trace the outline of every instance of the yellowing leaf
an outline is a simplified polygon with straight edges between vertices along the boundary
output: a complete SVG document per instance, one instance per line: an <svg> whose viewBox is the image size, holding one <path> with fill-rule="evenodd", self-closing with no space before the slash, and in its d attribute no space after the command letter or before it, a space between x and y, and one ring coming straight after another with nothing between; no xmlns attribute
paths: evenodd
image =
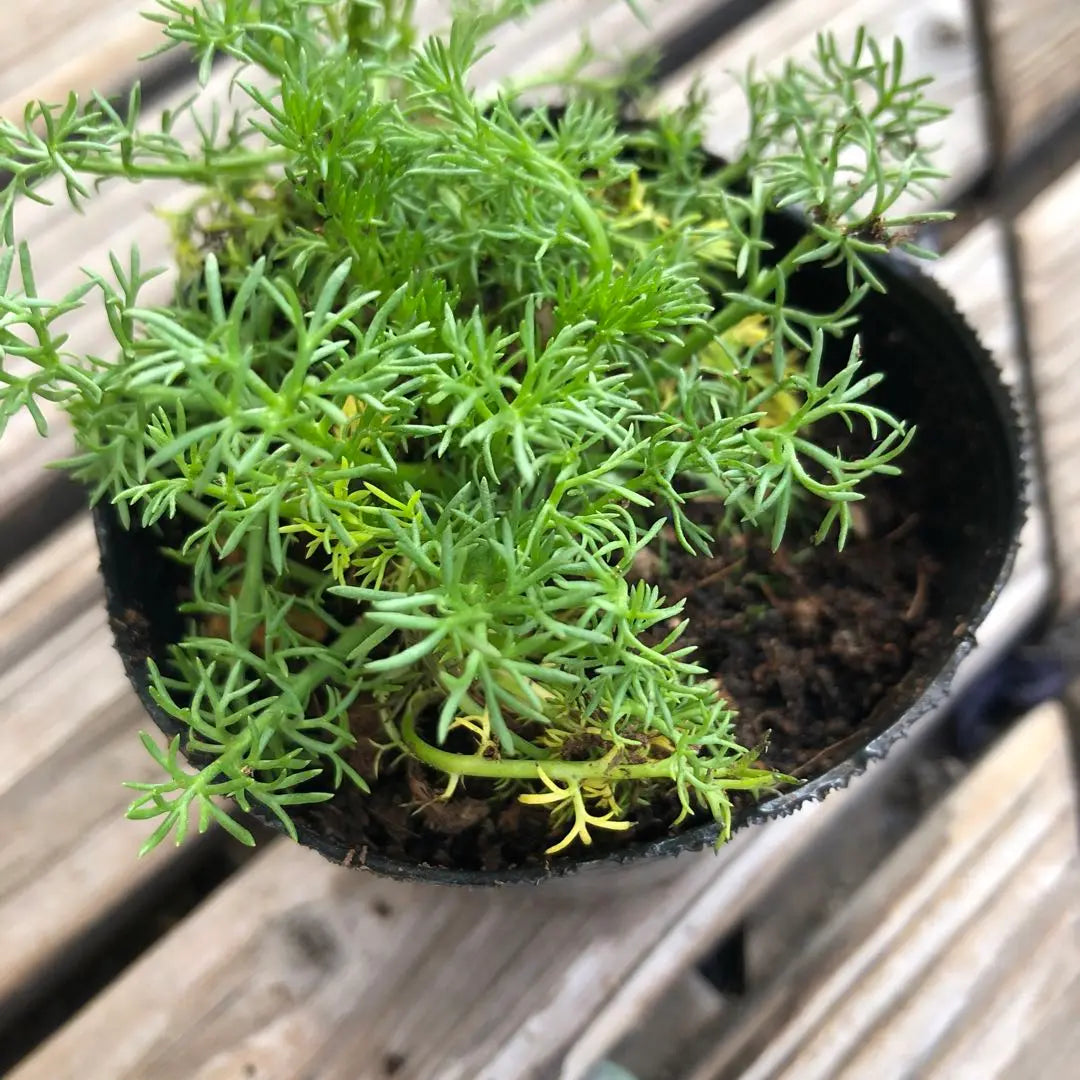
<svg viewBox="0 0 1080 1080"><path fill-rule="evenodd" d="M725 340L745 348L749 348L761 343L769 336L768 324L762 314L752 314L743 319L724 335Z"/></svg>

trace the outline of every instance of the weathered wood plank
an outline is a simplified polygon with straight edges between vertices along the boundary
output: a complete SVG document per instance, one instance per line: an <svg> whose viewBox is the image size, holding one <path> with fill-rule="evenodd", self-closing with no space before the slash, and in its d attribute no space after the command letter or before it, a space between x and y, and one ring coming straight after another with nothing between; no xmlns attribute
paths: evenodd
<svg viewBox="0 0 1080 1080"><path fill-rule="evenodd" d="M1061 602L1066 611L1080 606L1080 484L1073 456L1080 433L1080 368L1076 363L1076 343L1080 338L1080 305L1075 304L1073 284L1080 259L1080 165L1069 172L1035 201L1017 220L1023 295L1030 343L1036 409L1046 465L1046 483L1059 558Z"/></svg>
<svg viewBox="0 0 1080 1080"><path fill-rule="evenodd" d="M1 738L6 751L0 758L0 795L8 791L34 769L42 767L76 732L81 718L117 704L124 692L124 684L118 672L119 659L111 654L104 612L95 606L73 616L68 626L54 635L47 644L0 677L0 697L5 715ZM56 677L61 660L63 677Z"/></svg>
<svg viewBox="0 0 1080 1080"><path fill-rule="evenodd" d="M702 1038L706 1033L714 1032L730 1007L716 987L692 966L666 988L664 994L650 1013L647 1024L636 1025L608 1059L627 1068L633 1077L651 1080L676 1077L686 1057L686 1046ZM591 1075L588 1080L598 1080Z"/></svg>
<svg viewBox="0 0 1080 1080"><path fill-rule="evenodd" d="M121 781L150 778L157 769L139 743L135 732L147 722L124 677L101 607L96 552L88 520L83 519L59 533L53 542L0 577L0 836L0 1011L31 982L58 966L86 932L176 860L174 849L162 849L143 861L134 859L145 828L123 819L123 808L131 800Z"/></svg>
<svg viewBox="0 0 1080 1080"><path fill-rule="evenodd" d="M73 448L73 441L67 429L59 425L58 417L50 416L51 433L47 439L39 436L28 416L21 415L13 418L0 444L0 475L5 479L0 488L0 521L13 531L20 527L17 519L25 514L55 479L55 475L47 471L48 464L69 455Z"/></svg>
<svg viewBox="0 0 1080 1080"><path fill-rule="evenodd" d="M530 17L502 29L491 53L480 61L474 73L477 84L482 87L495 84L509 75L517 82L563 68L586 40L597 55L588 70L593 74L609 73L629 59L653 49L691 27L700 19L732 6L734 0L645 0L639 5L642 18L623 0L546 0Z"/></svg>
<svg viewBox="0 0 1080 1080"><path fill-rule="evenodd" d="M915 0L898 6L893 0L817 0L812 4L796 0L772 3L714 45L664 86L663 101L681 101L697 78L710 97L709 147L721 155L732 156L745 132L747 113L739 83L751 58L756 58L760 70L776 69L789 56L806 58L811 52L817 32L833 31L843 44L850 41L860 24L882 40L897 36L904 41L909 75L934 75L932 98L953 109L951 116L931 130L928 139L941 146L935 160L952 176L941 192L945 200L969 184L988 164L988 145L980 102L977 52L970 10L965 0Z"/></svg>
<svg viewBox="0 0 1080 1080"><path fill-rule="evenodd" d="M139 56L157 46L161 29L139 15L152 7L150 0L108 0L90 5L83 0L40 0L36 3L6 5L1 18L4 31L0 44L0 116L15 119L21 115L24 102L31 100L61 101L72 89L81 94L93 89L109 95L125 89ZM158 70L164 61L155 60L153 66Z"/></svg>
<svg viewBox="0 0 1080 1080"><path fill-rule="evenodd" d="M762 998L749 1004L740 1023L686 1080L799 1078L932 1077L951 1080L961 1044L976 1054L977 1046L964 1037L964 1025L978 1017L980 998L987 1011L1016 1007L1013 1018L1032 1017L1032 1010L999 993L1015 977L1015 994L1043 999L1047 986L1066 986L1080 969L1080 948L1074 931L1080 911L1075 885L1080 868L1075 781L1070 768L1068 722L1060 705L1037 709L1012 731L855 896ZM970 1075L992 1076L991 1062L1002 1063L1001 1047L993 1039L986 1056ZM1042 944L1048 936L1057 943L1056 960Z"/></svg>
<svg viewBox="0 0 1080 1080"><path fill-rule="evenodd" d="M1006 240L1004 227L998 219L990 218L979 224L959 240L943 258L921 264L953 297L958 308L977 332L982 342L1000 364L1006 382L1018 391L1021 383L1021 367L1017 329L1009 307L1011 288L1005 250Z"/></svg>
<svg viewBox="0 0 1080 1080"><path fill-rule="evenodd" d="M628 879L579 896L557 890L470 893L388 883L332 867L293 845L275 843L13 1074L15 1078L110 1080L154 1076L155 1080L233 1078L251 1066L262 1080L303 1075L327 1080L377 1074L381 1063L401 1057L396 1077L448 1080L541 1076L540 1065L635 963L637 943L649 942L673 924L689 935L718 932L771 878L794 834L839 808L839 797L734 844L718 858L709 854L678 859L678 876L661 887L635 889ZM146 1022L131 1026L127 1020L136 1006ZM705 910L695 902L706 893Z"/></svg>
<svg viewBox="0 0 1080 1080"><path fill-rule="evenodd" d="M1076 900L1080 886L1080 873L1075 866L1027 909L1025 924L1017 929L1004 923L999 937L986 935L989 920L980 929L985 954L997 957L993 966L981 965L982 977L978 986L962 988L963 1012L948 1039L920 1064L926 1075L948 1080L980 1080L1005 1073L1018 1048L1031 1041L1080 973L1080 914ZM1061 1076L1063 1072L1041 1072L1029 1066L1024 1077ZM1008 891L993 903L998 914L1003 903L1018 899ZM1066 1000L1071 1003L1074 1019L1080 996L1075 990ZM973 969L977 969L982 958L977 955ZM954 965L960 958L954 954L949 961ZM980 936L972 933L972 942Z"/></svg>
<svg viewBox="0 0 1080 1080"><path fill-rule="evenodd" d="M1075 829L1068 811L1035 847L1025 847L1017 860L1006 863L997 850L992 857L1001 863L988 893L979 892L981 876L971 869L953 888L967 899L975 894L981 902L980 910L970 900L964 905L972 919L949 941L939 921L938 931L918 953L923 968L914 968L910 949L903 949L907 966L898 992L880 1004L880 1012L847 1007L848 1016L861 1013L866 1021L856 1048L841 1060L829 1058L843 1069L826 1075L856 1080L872 1068L885 1079L910 1076L910 1070L942 1078L958 1076L947 1059L940 1063L931 1062L939 1042L947 1041L959 1025L972 1019L966 1008L969 998L981 999L991 985L1011 986L1018 1006L1027 1004L1018 992L1029 988L1045 994L1044 980L1059 988L1080 971L1080 951L1061 948L1076 925L1077 912L1061 904L1075 895ZM994 1064L1004 1064L999 1046L968 1044L967 1074L994 1075ZM1034 948L1048 932L1055 950L1048 967ZM920 916L925 922L938 921L940 908L931 905ZM799 1064L791 1063L786 1073L802 1076ZM1019 1015L1030 1024L1032 1010L1025 1008ZM855 992L864 997L867 985L861 981ZM1000 849L1009 841L994 841Z"/></svg>
<svg viewBox="0 0 1080 1080"><path fill-rule="evenodd" d="M158 947L14 1074L17 1080L140 1076L223 1078L249 1073L264 1079L300 1075L343 1080L357 1076L358 1063L396 1063L396 1075L407 1077L487 1077L553 1075L534 1071L564 1024L586 1013L597 990L620 980L613 968L625 954L625 935L646 941L659 920L701 943L716 929L718 912L730 918L746 899L740 895L785 847L758 843L751 866L735 863L720 877L711 866L713 919L669 904L675 887L591 901L526 894L468 894L439 892L349 876L290 846L275 845ZM1003 778L1000 771L963 799L970 819L950 827L963 852L952 851L938 885L999 833L1008 840L1007 816L991 812L999 804ZM1026 743L1023 751L1030 774L1046 783L1061 747ZM998 870L980 877L961 914L1003 885ZM920 924L925 895L909 902L891 937ZM1051 802L1046 811L1054 845L1061 840L1062 805ZM938 831L919 850L919 871L943 843ZM565 1061L557 1075L580 1077L587 1062ZM138 1006L150 1020L133 1031L127 1019ZM938 901L938 913L956 920L956 900ZM418 958L439 954L438 968L426 968ZM879 943L876 956L894 955L890 942ZM1031 848L1016 841L1008 850L1031 856ZM919 955L934 956L930 942ZM88 1065L87 1046L98 1049ZM687 869L687 880L703 868Z"/></svg>
<svg viewBox="0 0 1080 1080"><path fill-rule="evenodd" d="M1059 0L985 0L989 45L1004 138L1006 155L1016 156L1062 114L1080 105L1080 5Z"/></svg>
<svg viewBox="0 0 1080 1080"><path fill-rule="evenodd" d="M1080 1008L1080 976L1058 995L1057 1005L1044 1013L1043 1022L1036 1030L1014 1046L1013 1056L1000 1075L1000 1080L1031 1080L1035 1078L1055 1078L1068 1076L1080 1058L1080 1026L1075 1022Z"/></svg>
<svg viewBox="0 0 1080 1080"><path fill-rule="evenodd" d="M39 547L0 577L0 673L9 670L67 623L74 614L98 602L101 596L101 584L98 572L98 551L89 517L84 515L61 530L43 546Z"/></svg>
<svg viewBox="0 0 1080 1080"><path fill-rule="evenodd" d="M121 780L151 780L158 770L135 737L142 716L129 698L108 703L100 712L83 715L86 727L68 740L0 800L0 833L6 840L0 847L0 952L0 1017L8 1000L17 1000L27 987L52 972L102 919L117 912L131 895L160 874L178 855L172 848L162 849L139 861L134 857L145 831L122 816L130 797Z"/></svg>

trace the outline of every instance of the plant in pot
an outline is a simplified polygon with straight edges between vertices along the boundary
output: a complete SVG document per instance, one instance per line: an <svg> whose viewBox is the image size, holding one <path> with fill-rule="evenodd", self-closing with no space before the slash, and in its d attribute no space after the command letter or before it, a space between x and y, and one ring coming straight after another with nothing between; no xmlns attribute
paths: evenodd
<svg viewBox="0 0 1080 1080"><path fill-rule="evenodd" d="M194 50L204 85L217 58L236 65L229 116L202 117L193 146L174 134L178 116L199 117L198 97L153 129L141 125L137 90L122 111L103 99L29 108L22 123L0 125L4 164L0 420L57 401L71 420L79 449L63 466L88 486L114 628L129 676L168 745L142 735L163 776L137 788L130 815L154 823L145 849L213 822L252 843L228 801L340 862L444 882L536 881L599 858L621 860L724 840L735 822L783 812L849 779L938 697L1005 572L1020 517L1015 421L993 365L945 298L891 249L922 256L912 230L943 215L895 207L935 181L922 130L942 117L902 62L861 33L849 51L823 36L812 63L746 81L751 123L741 154L724 164L702 150L701 102L659 112L568 71L564 107L533 107L517 94L479 99L468 78L488 32L527 3L458 13L446 34L416 45L410 2L239 0L222 5L165 0L155 16L168 40ZM56 176L78 207L106 180L180 179L192 187L190 208L175 217L175 287L162 307L139 300L148 279L137 249L62 298L39 297L28 248L16 242L18 206ZM103 304L116 347L104 358L66 352L61 317L91 300Z"/></svg>

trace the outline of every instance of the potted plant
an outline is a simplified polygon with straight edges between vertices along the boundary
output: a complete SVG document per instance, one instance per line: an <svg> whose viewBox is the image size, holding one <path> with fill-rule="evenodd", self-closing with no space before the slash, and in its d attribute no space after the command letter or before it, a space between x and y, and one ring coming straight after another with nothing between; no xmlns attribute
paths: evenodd
<svg viewBox="0 0 1080 1080"><path fill-rule="evenodd" d="M236 63L233 117L200 121L197 145L140 126L137 90L123 112L104 100L29 108L22 124L0 125L5 167L1 419L57 401L71 419L79 451L62 465L87 485L98 531L110 613L127 673L169 746L142 735L163 777L138 789L129 815L154 824L145 848L215 822L246 843L253 838L223 798L343 863L444 882L535 881L597 859L618 860L723 841L735 822L783 812L848 780L938 698L1006 571L1021 515L1015 418L993 365L944 296L893 249L922 257L912 230L943 215L895 208L938 178L922 139L942 113L903 72L903 55L859 34L850 52L823 36L812 63L746 81L752 123L741 156L722 164L701 149L701 101L672 112L634 112L623 94L576 79L561 110L530 106L513 94L481 101L467 79L489 29L523 3L458 14L446 35L415 45L408 0L243 0L225 5L165 0L155 17L169 41L195 50L204 84L217 56ZM77 206L104 180L180 179L192 185L191 207L174 220L177 282L166 306L139 301L148 278L136 251L58 300L38 296L29 249L15 240L18 203L58 175ZM116 352L103 358L68 355L56 320L93 297L104 305Z"/></svg>

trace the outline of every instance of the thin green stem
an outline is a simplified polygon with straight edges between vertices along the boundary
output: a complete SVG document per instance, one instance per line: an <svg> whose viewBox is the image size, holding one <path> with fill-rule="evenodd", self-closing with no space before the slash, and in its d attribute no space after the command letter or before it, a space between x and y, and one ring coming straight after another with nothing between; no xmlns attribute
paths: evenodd
<svg viewBox="0 0 1080 1080"><path fill-rule="evenodd" d="M726 190L744 179L748 172L751 161L744 155L737 160L724 166L716 172L709 174L710 185Z"/></svg>
<svg viewBox="0 0 1080 1080"><path fill-rule="evenodd" d="M748 306L738 300L727 303L708 323L693 330L680 344L668 346L661 354L662 363L676 367L684 365L699 351L721 335L735 326L751 312ZM775 265L759 274L756 279L744 292L750 297L761 299L774 290L779 280L794 270L798 259L813 249L820 242L813 234L807 234Z"/></svg>
<svg viewBox="0 0 1080 1080"><path fill-rule="evenodd" d="M594 270L603 270L611 264L611 252L606 230L603 222L588 198L581 191L572 191L570 198L570 205L588 240Z"/></svg>
<svg viewBox="0 0 1080 1080"><path fill-rule="evenodd" d="M189 160L173 163L149 163L127 162L117 159L83 159L72 164L81 173L102 178L123 177L130 180L175 179L201 184L214 184L218 182L222 174L249 173L268 167L285 163L288 159L285 154L275 151L226 154L198 163Z"/></svg>
<svg viewBox="0 0 1080 1080"><path fill-rule="evenodd" d="M579 782L591 779L618 780L674 779L678 762L675 756L656 761L633 764L613 764L606 760L584 761L504 759L493 759L444 751L426 742L416 731L417 703L414 699L406 709L402 719L401 738L408 750L420 761L448 775L462 775L478 777L540 780L542 775L556 781Z"/></svg>
<svg viewBox="0 0 1080 1080"><path fill-rule="evenodd" d="M245 565L238 602L238 621L237 634L240 643L246 648L261 620L258 601L264 582L264 554L266 543L266 525L264 520L260 518L248 533L247 542L245 546Z"/></svg>
<svg viewBox="0 0 1080 1080"><path fill-rule="evenodd" d="M336 661L344 658L371 633L372 626L363 619L361 619L341 633L336 639L325 647L328 655L325 659L315 660L295 676L292 685L295 695L302 698L336 670Z"/></svg>
<svg viewBox="0 0 1080 1080"><path fill-rule="evenodd" d="M568 193L569 206L583 231L589 246L594 271L600 271L610 266L612 259L610 245L605 224L600 214L584 192L578 189L578 182L561 163L538 152L533 158L532 164L547 174L555 174L561 183L557 190L564 194ZM551 186L550 175L542 176L536 178L547 186Z"/></svg>
<svg viewBox="0 0 1080 1080"><path fill-rule="evenodd" d="M190 516L201 522L206 523L210 518L211 512L202 502L187 492L178 492L175 496L176 505ZM153 470L153 476L158 479L163 479L164 477L160 470Z"/></svg>

